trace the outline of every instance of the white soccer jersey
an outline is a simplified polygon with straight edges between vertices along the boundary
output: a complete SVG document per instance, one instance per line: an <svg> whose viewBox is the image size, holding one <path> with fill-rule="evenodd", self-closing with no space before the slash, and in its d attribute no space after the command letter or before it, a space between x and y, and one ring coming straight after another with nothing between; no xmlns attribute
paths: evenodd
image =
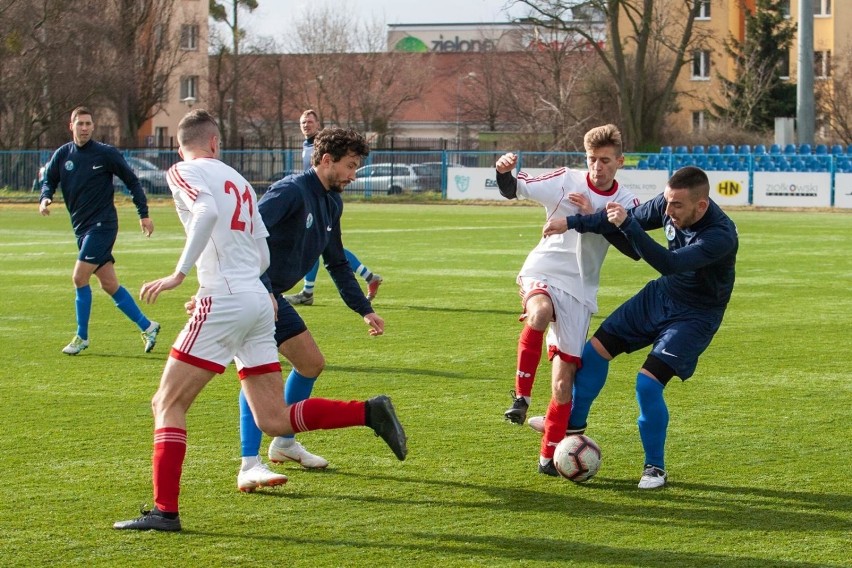
<svg viewBox="0 0 852 568"><path fill-rule="evenodd" d="M530 253L522 266L519 276L536 278L567 292L583 303L593 312L598 311L596 297L599 285L600 271L609 243L603 236L590 233L580 234L572 229L564 233L543 238ZM541 203L546 208L546 220L579 214L578 208L568 200L568 193L585 193L596 213L604 208L606 203L612 201L617 202L628 208L638 205L638 200L630 191L621 188L616 181L611 189L605 193L595 188L584 171L561 168L532 178L522 170L517 177L517 196Z"/></svg>
<svg viewBox="0 0 852 568"><path fill-rule="evenodd" d="M200 194L212 195L218 215L211 237L196 263L197 275L200 286L197 296L227 295L242 292L267 292L260 280L260 269L261 259L257 248L256 239L268 237L268 232L257 209L257 198L252 186L235 170L217 159L201 158L177 163L168 170L168 181L179 217L189 236L194 218L193 209Z"/></svg>

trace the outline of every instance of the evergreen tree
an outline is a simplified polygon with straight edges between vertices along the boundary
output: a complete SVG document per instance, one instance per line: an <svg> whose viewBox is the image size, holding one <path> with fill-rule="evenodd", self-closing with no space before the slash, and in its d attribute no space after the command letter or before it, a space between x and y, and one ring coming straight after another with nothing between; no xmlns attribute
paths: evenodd
<svg viewBox="0 0 852 568"><path fill-rule="evenodd" d="M763 131L773 129L775 117L796 116L796 86L792 82L781 80L782 75L789 67L787 59L796 33L795 25L785 16L782 0L757 0L754 12L750 12L745 6L745 37L742 42L732 36L725 42L725 51L736 63L736 75L731 81L718 74L723 86L724 102L713 105L715 116L745 130L755 129Z"/></svg>

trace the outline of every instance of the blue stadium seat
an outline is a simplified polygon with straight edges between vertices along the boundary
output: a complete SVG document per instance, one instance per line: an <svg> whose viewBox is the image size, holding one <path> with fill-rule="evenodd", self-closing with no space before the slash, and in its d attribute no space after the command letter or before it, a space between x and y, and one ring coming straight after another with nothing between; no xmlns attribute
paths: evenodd
<svg viewBox="0 0 852 568"><path fill-rule="evenodd" d="M769 150L769 154L776 155L781 154L781 149L779 145L777 144L772 144Z"/></svg>
<svg viewBox="0 0 852 568"><path fill-rule="evenodd" d="M784 148L784 154L789 156L790 155L795 155L797 150L795 144L787 144Z"/></svg>
<svg viewBox="0 0 852 568"><path fill-rule="evenodd" d="M764 155L767 153L766 146L763 144L756 144L753 149L753 153L757 155Z"/></svg>
<svg viewBox="0 0 852 568"><path fill-rule="evenodd" d="M692 148L692 153L695 154L704 154L705 152L705 147L702 145L694 145Z"/></svg>
<svg viewBox="0 0 852 568"><path fill-rule="evenodd" d="M751 146L747 144L743 144L738 147L738 153L741 154L750 154L751 152Z"/></svg>
<svg viewBox="0 0 852 568"><path fill-rule="evenodd" d="M723 147L722 152L722 153L727 155L734 154L736 153L736 149L734 145L728 144Z"/></svg>
<svg viewBox="0 0 852 568"><path fill-rule="evenodd" d="M846 155L848 156L852 156L852 145L847 145L846 151Z"/></svg>
<svg viewBox="0 0 852 568"><path fill-rule="evenodd" d="M680 145L680 146L675 147L674 152L676 154L687 154L690 152L689 151L688 147L684 145Z"/></svg>
<svg viewBox="0 0 852 568"><path fill-rule="evenodd" d="M715 145L712 145L708 146L707 153L710 154L719 154L720 152L720 148L719 146L714 144Z"/></svg>
<svg viewBox="0 0 852 568"><path fill-rule="evenodd" d="M824 155L828 154L828 149L826 145L824 144L817 144L814 149L814 153L817 155Z"/></svg>
<svg viewBox="0 0 852 568"><path fill-rule="evenodd" d="M831 154L837 156L843 155L844 153L844 149L842 145L840 144L834 144L831 148Z"/></svg>
<svg viewBox="0 0 852 568"><path fill-rule="evenodd" d="M809 155L812 153L812 149L810 144L805 143L798 146L798 154L801 155Z"/></svg>
<svg viewBox="0 0 852 568"><path fill-rule="evenodd" d="M837 166L837 171L844 173L852 173L852 160L846 158L838 159Z"/></svg>
<svg viewBox="0 0 852 568"><path fill-rule="evenodd" d="M670 146L662 146L660 149L660 153L663 154L671 154L672 152L672 147Z"/></svg>
<svg viewBox="0 0 852 568"><path fill-rule="evenodd" d="M644 159L640 159L637 164L637 168L641 170L645 170L649 169L649 165L648 161Z"/></svg>

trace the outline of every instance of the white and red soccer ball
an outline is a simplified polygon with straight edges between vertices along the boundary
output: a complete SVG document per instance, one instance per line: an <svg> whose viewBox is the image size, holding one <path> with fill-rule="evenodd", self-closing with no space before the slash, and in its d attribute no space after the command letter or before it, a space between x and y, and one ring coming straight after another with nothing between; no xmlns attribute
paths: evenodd
<svg viewBox="0 0 852 568"><path fill-rule="evenodd" d="M554 465L558 472L565 478L575 482L584 482L594 476L599 470L602 458L600 448L596 442L587 436L583 435L569 435L560 442L555 449L553 460Z"/></svg>

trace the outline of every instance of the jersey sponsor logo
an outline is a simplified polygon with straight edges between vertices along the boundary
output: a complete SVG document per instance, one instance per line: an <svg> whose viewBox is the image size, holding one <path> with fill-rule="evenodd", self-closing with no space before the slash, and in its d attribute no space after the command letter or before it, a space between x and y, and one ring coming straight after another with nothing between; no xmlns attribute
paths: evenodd
<svg viewBox="0 0 852 568"><path fill-rule="evenodd" d="M309 213L306 220L306 228L311 228L314 222L314 218L312 213Z"/></svg>
<svg viewBox="0 0 852 568"><path fill-rule="evenodd" d="M69 160L65 162L64 166L65 170L69 171L73 171L74 169L74 165L73 161Z"/></svg>
<svg viewBox="0 0 852 568"><path fill-rule="evenodd" d="M675 237L675 232L676 232L674 227L671 223L667 223L665 227L665 236L668 241L673 241Z"/></svg>
<svg viewBox="0 0 852 568"><path fill-rule="evenodd" d="M103 167L103 165L99 165L97 166L93 166L92 170L97 170Z"/></svg>

